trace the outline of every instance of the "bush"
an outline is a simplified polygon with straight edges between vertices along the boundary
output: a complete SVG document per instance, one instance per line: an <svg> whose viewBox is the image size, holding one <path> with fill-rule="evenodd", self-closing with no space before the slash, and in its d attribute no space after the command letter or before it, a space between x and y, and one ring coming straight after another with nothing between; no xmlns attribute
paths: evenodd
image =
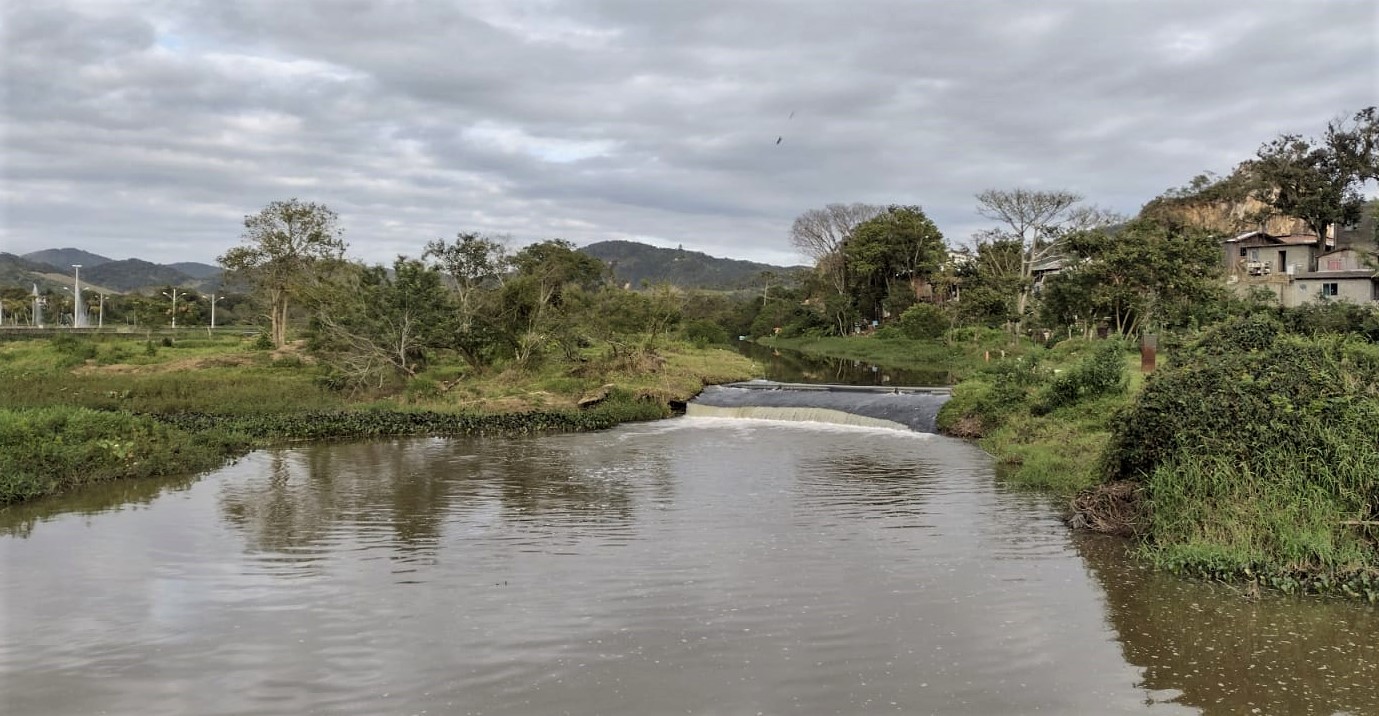
<svg viewBox="0 0 1379 716"><path fill-rule="evenodd" d="M698 319L687 323L684 328L684 334L686 339L698 348L705 348L712 345L725 345L729 343L729 336L727 331L718 324L706 319Z"/></svg>
<svg viewBox="0 0 1379 716"><path fill-rule="evenodd" d="M1037 412L1045 413L1089 399L1123 393L1127 386L1125 374L1125 345L1118 341L1108 340L1098 345L1091 353L1069 369L1055 376L1041 394Z"/></svg>
<svg viewBox="0 0 1379 716"><path fill-rule="evenodd" d="M941 307L927 303L916 303L904 311L900 316L897 323L900 331L906 336L913 339L934 339L942 336L949 327L950 323L948 315Z"/></svg>
<svg viewBox="0 0 1379 716"><path fill-rule="evenodd" d="M880 340L895 340L908 338L899 328L893 325L887 325L879 328L874 332L873 337Z"/></svg>
<svg viewBox="0 0 1379 716"><path fill-rule="evenodd" d="M1153 374L1129 410L1116 421L1106 459L1106 474L1124 479L1143 480L1161 465L1187 453L1223 455L1245 462L1284 445L1313 456L1308 465L1323 464L1334 459L1338 442L1349 436L1374 444L1373 433L1355 432L1363 415L1379 407L1370 387L1379 383L1379 349L1360 342L1335 337L1315 338L1262 334L1253 316L1221 327L1187 349L1194 358Z"/></svg>
<svg viewBox="0 0 1379 716"><path fill-rule="evenodd" d="M51 345L63 358L62 363L67 366L78 364L87 360L96 358L98 354L98 347L92 342L70 335L60 335L52 338Z"/></svg>
<svg viewBox="0 0 1379 716"><path fill-rule="evenodd" d="M952 396L940 410L936 425L941 431L963 437L980 437L1006 423L1013 416L1029 408L1033 392L1047 380L1047 373L1040 367L1036 358L1029 356L1021 358L1001 361L988 370L983 378L966 380L954 388Z"/></svg>
<svg viewBox="0 0 1379 716"><path fill-rule="evenodd" d="M275 347L271 338L266 332L259 332L251 346L256 350L271 350Z"/></svg>

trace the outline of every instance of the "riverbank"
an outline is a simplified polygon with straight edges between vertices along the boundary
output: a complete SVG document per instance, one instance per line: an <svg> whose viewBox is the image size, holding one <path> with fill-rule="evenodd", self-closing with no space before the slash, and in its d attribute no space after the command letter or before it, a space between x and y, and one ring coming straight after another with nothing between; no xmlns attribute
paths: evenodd
<svg viewBox="0 0 1379 716"><path fill-rule="evenodd" d="M990 329L958 329L937 340L920 340L880 336L761 339L762 344L814 354L865 361L901 370L941 372L954 384L953 399L939 412L939 432L972 440L996 458L1001 477L1014 486L1051 491L1067 498L1100 482L1096 463L1110 435L1109 418L1132 399L1144 382L1138 371L1138 354L1130 352L1125 344L1117 343L1124 387L1061 403L1044 412L1035 410L1039 392L1052 377L1075 368L1099 343L1080 340L1064 341L1051 348Z"/></svg>
<svg viewBox="0 0 1379 716"><path fill-rule="evenodd" d="M408 381L365 392L348 393L330 388L325 374L299 346L259 351L250 340L234 337L183 339L167 345L122 337L68 338L0 343L0 381L8 387L0 397L0 505L50 495L105 480L159 476L207 470L254 448L290 440L449 434L512 434L603 429L624 422L667 417L672 402L688 400L705 386L755 377L752 361L726 350L669 342L655 352L610 362L598 346L591 346L575 361L553 361L529 371L501 370L477 373L457 364L438 364Z"/></svg>
<svg viewBox="0 0 1379 716"><path fill-rule="evenodd" d="M1073 502L1073 524L1135 538L1140 556L1160 568L1189 576L1296 592L1328 594L1379 602L1379 442L1368 427L1379 417L1379 348L1353 337L1293 335L1271 317L1256 316L1220 325L1189 341L1147 381L1138 371L1138 356L1122 341L1065 341L1050 349L1031 347L1015 358L956 366L965 374L939 415L938 427L946 434L973 440L996 458L1001 476L1008 484L1053 492ZM951 355L946 345L911 351L875 338L851 338L853 355Z"/></svg>

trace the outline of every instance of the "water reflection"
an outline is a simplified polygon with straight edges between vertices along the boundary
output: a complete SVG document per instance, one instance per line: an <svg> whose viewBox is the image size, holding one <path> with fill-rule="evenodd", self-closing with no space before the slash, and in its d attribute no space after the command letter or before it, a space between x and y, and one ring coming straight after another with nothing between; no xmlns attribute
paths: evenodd
<svg viewBox="0 0 1379 716"><path fill-rule="evenodd" d="M1379 621L1373 608L1347 603L1293 598L1272 594L1250 597L1234 587L1190 582L1150 570L1126 557L1127 543L1117 539L1088 537L1077 542L1091 572L1105 591L1109 619L1119 637L1125 659L1143 670L1142 685L1156 697L1196 707L1206 715L1336 713L1379 714L1379 643L1373 641Z"/></svg>
<svg viewBox="0 0 1379 716"><path fill-rule="evenodd" d="M986 455L961 441L911 433L742 421L678 419L596 433L518 439L439 439L315 445L257 453L198 482L113 486L1 514L0 712L185 714L561 713L1074 714L1376 713L1374 612L1355 605L1268 598L1250 601L1224 588L1190 584L1139 569L1114 542L1074 540L1047 500L999 488Z"/></svg>
<svg viewBox="0 0 1379 716"><path fill-rule="evenodd" d="M907 370L883 367L862 361L806 354L794 350L775 348L748 341L738 341L733 344L737 350L763 367L765 379L784 382L878 386L888 385L901 386L946 386L955 382L953 374L945 369L923 370Z"/></svg>
<svg viewBox="0 0 1379 716"><path fill-rule="evenodd" d="M0 536L28 537L38 524L59 516L72 514L90 516L114 510L138 509L151 503L168 493L186 490L198 481L199 474L132 480L120 480L98 483L68 494L0 507Z"/></svg>

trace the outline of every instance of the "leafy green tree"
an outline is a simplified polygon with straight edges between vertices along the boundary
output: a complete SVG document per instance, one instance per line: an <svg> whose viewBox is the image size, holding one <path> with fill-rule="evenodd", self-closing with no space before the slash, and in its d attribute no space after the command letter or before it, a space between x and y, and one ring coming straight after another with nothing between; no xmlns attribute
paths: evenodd
<svg viewBox="0 0 1379 716"><path fill-rule="evenodd" d="M913 304L914 284L923 281L929 281L940 269L947 255L947 248L941 232L919 206L901 206L893 205L883 213L857 226L843 248L850 272L857 279L853 294L864 317L879 320L883 315L883 305L889 297L894 301L896 296L906 296Z"/></svg>
<svg viewBox="0 0 1379 716"><path fill-rule="evenodd" d="M1324 249L1328 227L1334 224L1346 225L1355 223L1360 217L1365 198L1360 190L1367 180L1379 179L1379 114L1373 106L1357 112L1349 121L1332 121L1321 139L1308 138L1298 134L1284 134L1260 147L1255 158L1241 167L1255 182L1259 197L1281 214L1301 219L1317 235L1318 249Z"/></svg>
<svg viewBox="0 0 1379 716"><path fill-rule="evenodd" d="M1224 300L1225 291L1220 279L1219 239L1212 233L1145 219L1134 220L1114 233L1104 230L1083 231L1067 237L1068 266L1046 281L1043 308L1047 323L1070 325L1077 321L1106 318L1117 333L1130 334L1159 325L1185 326L1207 308Z"/></svg>
<svg viewBox="0 0 1379 716"><path fill-rule="evenodd" d="M566 295L571 289L591 291L602 285L607 277L607 266L600 260L577 251L569 241L549 240L525 247L514 255L512 262L515 271L503 284L499 296L504 329L518 366L527 366L538 360L543 351L553 343L563 345L568 353L576 337L571 334L572 322L565 319Z"/></svg>
<svg viewBox="0 0 1379 716"><path fill-rule="evenodd" d="M231 249L217 259L233 279L238 278L248 281L267 303L271 337L275 345L285 344L290 298L302 294L309 283L320 276L320 270L341 259L346 248L337 214L324 205L293 199L286 201L274 201L256 214L245 217L242 238L245 244Z"/></svg>
<svg viewBox="0 0 1379 716"><path fill-rule="evenodd" d="M511 266L506 244L503 240L472 233L458 233L453 243L437 240L428 243L423 258L430 259L433 266L450 277L454 300L455 320L451 322L453 332L452 346L476 369L490 360L502 333L501 326L496 322L495 289L501 286Z"/></svg>
<svg viewBox="0 0 1379 716"><path fill-rule="evenodd" d="M417 260L400 257L394 263L391 276L383 266L363 267L355 265L337 273L329 288L318 292L320 302L312 322L313 332L312 348L321 354L354 385L376 382L380 386L390 377L411 377L424 368L433 353L448 346L453 307L438 270Z"/></svg>

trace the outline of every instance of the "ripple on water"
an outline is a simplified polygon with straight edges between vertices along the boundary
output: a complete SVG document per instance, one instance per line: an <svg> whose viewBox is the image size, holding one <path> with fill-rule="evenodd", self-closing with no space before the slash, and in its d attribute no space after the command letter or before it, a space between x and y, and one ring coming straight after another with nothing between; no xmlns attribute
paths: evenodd
<svg viewBox="0 0 1379 716"><path fill-rule="evenodd" d="M985 454L956 440L888 431L749 421L678 419L589 434L501 440L461 439L318 445L261 453L137 511L92 510L46 516L0 540L0 559L26 579L0 582L8 618L0 627L0 689L16 712L206 713L819 713L1122 713L1374 712L1375 616L1362 608L1262 600L1247 607L1221 591L1159 578L1068 538L1054 504L1000 488Z"/></svg>

